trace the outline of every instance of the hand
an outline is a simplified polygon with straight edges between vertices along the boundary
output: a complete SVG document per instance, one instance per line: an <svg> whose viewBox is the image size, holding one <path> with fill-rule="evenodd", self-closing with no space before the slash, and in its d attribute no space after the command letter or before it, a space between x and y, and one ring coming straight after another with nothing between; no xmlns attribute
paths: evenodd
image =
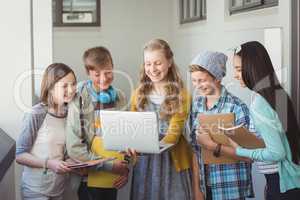
<svg viewBox="0 0 300 200"><path fill-rule="evenodd" d="M128 173L128 163L125 161L120 161L118 160L114 162L113 165L112 169L112 173L120 175L124 175L124 174Z"/></svg>
<svg viewBox="0 0 300 200"><path fill-rule="evenodd" d="M199 190L201 189L198 189L194 191L194 200L205 200L203 193Z"/></svg>
<svg viewBox="0 0 300 200"><path fill-rule="evenodd" d="M54 159L52 160L48 160L47 164L47 168L51 169L53 171L58 174L62 174L70 172L71 170L71 169L67 167L68 163L64 161Z"/></svg>
<svg viewBox="0 0 300 200"><path fill-rule="evenodd" d="M115 181L113 185L116 189L120 189L126 185L128 181L128 178L129 170L127 169L126 173L122 175Z"/></svg>
<svg viewBox="0 0 300 200"><path fill-rule="evenodd" d="M234 141L230 138L228 136L229 145L235 149L238 147L240 146Z"/></svg>
<svg viewBox="0 0 300 200"><path fill-rule="evenodd" d="M204 148L212 151L216 149L215 148L217 147L217 145L211 138L208 133L199 133L201 134L197 134L197 142Z"/></svg>
<svg viewBox="0 0 300 200"><path fill-rule="evenodd" d="M134 149L130 148L128 148L126 152L124 152L125 159L128 163L129 164L135 164L137 161L137 153Z"/></svg>

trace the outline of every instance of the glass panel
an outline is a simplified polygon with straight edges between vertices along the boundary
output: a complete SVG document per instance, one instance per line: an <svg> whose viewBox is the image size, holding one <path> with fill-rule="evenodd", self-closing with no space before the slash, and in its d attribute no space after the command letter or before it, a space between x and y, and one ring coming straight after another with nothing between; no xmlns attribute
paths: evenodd
<svg viewBox="0 0 300 200"><path fill-rule="evenodd" d="M96 23L97 19L96 9L97 7L97 0L63 0L62 18L62 22L65 23Z"/></svg>

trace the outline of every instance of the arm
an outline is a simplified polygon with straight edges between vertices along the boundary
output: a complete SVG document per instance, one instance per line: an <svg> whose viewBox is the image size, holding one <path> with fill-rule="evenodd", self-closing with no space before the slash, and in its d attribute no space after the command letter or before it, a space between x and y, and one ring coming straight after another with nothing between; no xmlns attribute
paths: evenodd
<svg viewBox="0 0 300 200"><path fill-rule="evenodd" d="M25 152L25 153L18 154L16 157L16 161L18 164L25 165L29 167L36 168L43 168L45 164L45 160L41 159L38 158L29 153Z"/></svg>
<svg viewBox="0 0 300 200"><path fill-rule="evenodd" d="M217 143L214 142L209 135L209 134L204 132L197 135L197 141L202 147L207 149L211 151L214 151L217 147ZM240 156L236 155L235 149L233 147L229 146L222 145L221 148L220 154L223 155L229 156L234 159L248 162L252 161L247 158Z"/></svg>
<svg viewBox="0 0 300 200"><path fill-rule="evenodd" d="M40 114L35 114L29 113L31 114L26 114L23 121L23 125L22 130L17 142L16 155L16 162L22 165L25 165L32 168L43 168L45 167L50 169L57 173L65 173L70 171L66 165L67 164L63 161L57 160L47 160L39 158L31 154L30 151L31 150L35 140L37 136L38 130L41 125L43 121L43 119L39 119L39 117L44 117Z"/></svg>
<svg viewBox="0 0 300 200"><path fill-rule="evenodd" d="M254 102L253 109L251 113L257 130L260 134L265 143L266 148L258 149L247 149L239 147L236 148L236 154L242 156L248 157L255 160L266 161L277 161L281 160L285 157L286 153L283 144L281 136L283 130L279 119L276 113L264 99L260 99L258 102ZM256 98L262 98L261 96Z"/></svg>
<svg viewBox="0 0 300 200"><path fill-rule="evenodd" d="M201 177L200 178L199 169L199 165L197 159L197 157L195 153L193 153L192 162L192 181L194 197L195 200L203 200L204 198L203 194L200 189L200 183L199 181Z"/></svg>
<svg viewBox="0 0 300 200"><path fill-rule="evenodd" d="M78 98L76 98L69 104L67 120L66 132L66 145L68 156L72 159L76 161L85 161L92 160L94 156L94 154L90 151L89 150L87 144L82 141L81 135L81 131L79 114L79 107L76 106L75 101L78 101ZM85 121L85 127L86 131L90 131L89 128L91 122L87 121Z"/></svg>

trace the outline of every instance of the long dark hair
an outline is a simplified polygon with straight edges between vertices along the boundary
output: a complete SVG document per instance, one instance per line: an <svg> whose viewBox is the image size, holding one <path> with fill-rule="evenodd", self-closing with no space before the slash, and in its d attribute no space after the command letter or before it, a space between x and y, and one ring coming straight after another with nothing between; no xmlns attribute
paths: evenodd
<svg viewBox="0 0 300 200"><path fill-rule="evenodd" d="M251 41L241 45L241 50L235 54L241 57L242 65L242 77L245 84L248 88L256 92L266 99L266 100L276 112L281 122L286 134L291 151L292 155L292 159L295 164L299 164L300 158L300 130L295 113L291 99L287 93L283 88L279 82L270 58L268 53L264 46L260 43L256 41Z"/></svg>

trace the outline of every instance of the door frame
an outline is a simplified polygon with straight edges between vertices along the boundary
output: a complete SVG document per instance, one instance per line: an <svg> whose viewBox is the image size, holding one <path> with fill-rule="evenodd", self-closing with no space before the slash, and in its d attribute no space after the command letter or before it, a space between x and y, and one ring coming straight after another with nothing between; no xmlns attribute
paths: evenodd
<svg viewBox="0 0 300 200"><path fill-rule="evenodd" d="M296 112L296 113L299 125L300 123L300 41L299 36L300 10L300 5L299 1L291 1L292 11L292 33L291 37L292 37L291 45L292 51L291 50L292 55L291 57L292 61L291 82L291 94L292 100L294 104L294 108Z"/></svg>

